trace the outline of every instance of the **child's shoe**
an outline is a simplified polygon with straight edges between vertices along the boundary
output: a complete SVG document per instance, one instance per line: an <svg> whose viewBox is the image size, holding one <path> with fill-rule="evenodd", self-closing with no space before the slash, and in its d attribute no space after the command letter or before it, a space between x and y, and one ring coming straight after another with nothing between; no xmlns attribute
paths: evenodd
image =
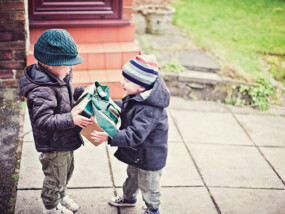
<svg viewBox="0 0 285 214"><path fill-rule="evenodd" d="M109 204L117 207L132 207L136 205L137 200L136 199L130 200L126 200L122 198L124 197L120 196L119 196L112 198L109 202Z"/></svg>
<svg viewBox="0 0 285 214"><path fill-rule="evenodd" d="M69 210L65 207L60 204L62 203L58 203L57 207L54 208L49 210L44 208L44 212L42 213L47 214L73 214L73 212Z"/></svg>
<svg viewBox="0 0 285 214"><path fill-rule="evenodd" d="M159 209L153 210L152 210L148 208L144 208L143 206L143 209L142 214L160 214Z"/></svg>
<svg viewBox="0 0 285 214"><path fill-rule="evenodd" d="M70 199L68 195L67 195L61 199L60 202L60 203L68 209L74 212L78 210L79 208L79 207L71 198Z"/></svg>

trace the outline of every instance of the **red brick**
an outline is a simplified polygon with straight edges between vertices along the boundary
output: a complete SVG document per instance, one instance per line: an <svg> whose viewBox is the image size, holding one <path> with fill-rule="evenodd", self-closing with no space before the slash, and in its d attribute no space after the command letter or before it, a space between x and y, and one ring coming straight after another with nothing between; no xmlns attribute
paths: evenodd
<svg viewBox="0 0 285 214"><path fill-rule="evenodd" d="M0 13L0 20L6 20L6 21L10 20L10 12L2 11Z"/></svg>
<svg viewBox="0 0 285 214"><path fill-rule="evenodd" d="M26 55L25 51L15 51L14 54L14 59L17 60L25 60L26 59Z"/></svg>
<svg viewBox="0 0 285 214"><path fill-rule="evenodd" d="M13 59L13 56L12 51L1 51L0 54L0 60L4 60Z"/></svg>
<svg viewBox="0 0 285 214"><path fill-rule="evenodd" d="M9 80L3 80L2 83L2 87L18 87L19 85L19 80L13 79Z"/></svg>
<svg viewBox="0 0 285 214"><path fill-rule="evenodd" d="M7 41L12 40L13 36L12 32L0 32L0 41Z"/></svg>
<svg viewBox="0 0 285 214"><path fill-rule="evenodd" d="M124 8L123 9L123 19L128 19L129 21L132 17L132 8L126 7Z"/></svg>
<svg viewBox="0 0 285 214"><path fill-rule="evenodd" d="M25 20L25 12L23 11L14 11L16 12L12 12L10 16L10 20Z"/></svg>
<svg viewBox="0 0 285 214"><path fill-rule="evenodd" d="M0 25L0 31L10 31L8 30L17 31L24 31L25 29L25 22L23 21L16 21L18 22L12 21L3 21Z"/></svg>
<svg viewBox="0 0 285 214"><path fill-rule="evenodd" d="M25 50L26 46L26 45L25 41L8 41L6 42L0 42L0 50Z"/></svg>
<svg viewBox="0 0 285 214"><path fill-rule="evenodd" d="M133 5L133 1L131 0L123 0L123 6L132 6Z"/></svg>
<svg viewBox="0 0 285 214"><path fill-rule="evenodd" d="M5 11L7 11L11 10L9 11L20 10L24 10L24 1L1 1L0 4L0 10Z"/></svg>
<svg viewBox="0 0 285 214"><path fill-rule="evenodd" d="M16 79L18 79L22 76L23 72L23 70L16 70Z"/></svg>
<svg viewBox="0 0 285 214"><path fill-rule="evenodd" d="M13 71L11 70L0 70L0 79L14 78L13 77Z"/></svg>
<svg viewBox="0 0 285 214"><path fill-rule="evenodd" d="M2 60L4 61L0 61L0 68L5 69L24 69L25 65L25 61L19 61L21 60L14 61Z"/></svg>
<svg viewBox="0 0 285 214"><path fill-rule="evenodd" d="M13 39L14 41L19 40L26 40L26 33L24 32L14 32L13 35Z"/></svg>

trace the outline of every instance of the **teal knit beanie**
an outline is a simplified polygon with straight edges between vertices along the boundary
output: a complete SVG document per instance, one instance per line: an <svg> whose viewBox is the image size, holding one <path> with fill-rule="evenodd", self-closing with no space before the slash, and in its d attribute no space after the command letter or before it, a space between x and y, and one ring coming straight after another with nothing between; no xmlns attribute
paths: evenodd
<svg viewBox="0 0 285 214"><path fill-rule="evenodd" d="M77 48L75 42L71 36L66 30L62 29L51 29L44 32L38 39L34 47L34 55L37 60L47 65L56 66L67 65L65 66L80 64L85 60L80 56L78 56Z"/></svg>

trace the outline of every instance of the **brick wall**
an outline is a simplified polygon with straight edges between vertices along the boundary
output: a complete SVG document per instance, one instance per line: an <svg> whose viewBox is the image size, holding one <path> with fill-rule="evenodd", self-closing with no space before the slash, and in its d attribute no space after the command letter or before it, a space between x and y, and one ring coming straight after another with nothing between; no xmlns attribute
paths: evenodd
<svg viewBox="0 0 285 214"><path fill-rule="evenodd" d="M132 16L133 8L133 0L123 0L123 19L131 20Z"/></svg>
<svg viewBox="0 0 285 214"><path fill-rule="evenodd" d="M0 87L18 87L18 80L21 75L26 64L26 51L25 53L26 45L26 41L25 18L25 5L23 0L0 0Z"/></svg>

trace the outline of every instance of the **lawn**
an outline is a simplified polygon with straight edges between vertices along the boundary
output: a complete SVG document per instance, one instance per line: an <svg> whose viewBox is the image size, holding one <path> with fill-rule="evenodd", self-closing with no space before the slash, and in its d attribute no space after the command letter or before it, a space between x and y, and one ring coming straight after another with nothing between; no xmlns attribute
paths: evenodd
<svg viewBox="0 0 285 214"><path fill-rule="evenodd" d="M177 9L173 20L175 24L185 30L200 47L205 47L210 49L216 53L229 63L240 68L248 75L254 79L261 77L268 77L269 72L277 79L285 83L285 0L175 0L172 5Z"/></svg>

